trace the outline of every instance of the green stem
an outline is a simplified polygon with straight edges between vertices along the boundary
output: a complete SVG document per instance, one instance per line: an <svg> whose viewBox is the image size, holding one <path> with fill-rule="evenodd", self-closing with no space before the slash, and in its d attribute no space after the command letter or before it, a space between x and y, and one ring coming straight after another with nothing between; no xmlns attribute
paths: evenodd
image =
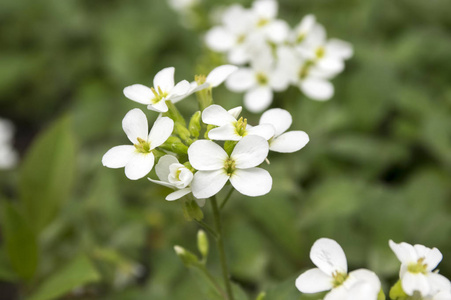
<svg viewBox="0 0 451 300"><path fill-rule="evenodd" d="M203 272L206 277L210 282L212 285L218 292L223 298L226 298L227 296L225 292L217 282L215 278L214 278L203 264L200 264L197 266L199 270Z"/></svg>
<svg viewBox="0 0 451 300"><path fill-rule="evenodd" d="M223 201L220 206L221 211L229 199L234 190L234 189L232 186L230 190Z"/></svg>
<svg viewBox="0 0 451 300"><path fill-rule="evenodd" d="M194 221L208 232L216 239L218 239L218 235L216 231L210 226L206 223L202 221L193 219L195 220Z"/></svg>
<svg viewBox="0 0 451 300"><path fill-rule="evenodd" d="M231 282L230 280L225 251L223 238L223 234L221 220L220 212L217 201L215 195L210 199L211 201L216 231L218 234L217 242L217 246L219 253L222 271L224 282L226 288L227 296L227 300L234 300Z"/></svg>

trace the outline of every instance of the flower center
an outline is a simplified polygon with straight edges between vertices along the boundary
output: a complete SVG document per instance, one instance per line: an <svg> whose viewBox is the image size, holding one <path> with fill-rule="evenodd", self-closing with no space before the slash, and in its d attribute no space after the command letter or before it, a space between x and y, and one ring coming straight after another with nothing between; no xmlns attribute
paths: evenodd
<svg viewBox="0 0 451 300"><path fill-rule="evenodd" d="M138 137L137 140L138 140L138 144L134 144L135 147L137 152L147 154L151 152L150 149L150 143L146 141L141 138Z"/></svg>
<svg viewBox="0 0 451 300"><path fill-rule="evenodd" d="M346 280L348 277L349 276L345 273L334 272L332 275L333 277L333 283L332 283L334 288L339 286L343 284Z"/></svg>
<svg viewBox="0 0 451 300"><path fill-rule="evenodd" d="M419 273L427 274L427 264L424 263L424 257L418 259L417 263L412 263L408 265L408 272L416 274Z"/></svg>
<svg viewBox="0 0 451 300"><path fill-rule="evenodd" d="M268 80L267 76L263 73L262 72L258 72L256 75L256 79L258 84L261 85L267 85L268 81Z"/></svg>
<svg viewBox="0 0 451 300"><path fill-rule="evenodd" d="M304 41L305 37L306 37L305 33L300 33L297 37L296 42L298 43L302 43L300 42Z"/></svg>
<svg viewBox="0 0 451 300"><path fill-rule="evenodd" d="M264 18L261 18L257 23L257 27L259 27L259 28L264 26L268 24L269 22L269 20Z"/></svg>
<svg viewBox="0 0 451 300"><path fill-rule="evenodd" d="M235 131L239 136L243 137L247 135L246 126L247 128L247 119L246 119L242 117L237 121L235 123Z"/></svg>
<svg viewBox="0 0 451 300"><path fill-rule="evenodd" d="M237 44L241 44L245 41L246 37L246 35L244 34L242 34L238 36L236 42Z"/></svg>
<svg viewBox="0 0 451 300"><path fill-rule="evenodd" d="M199 85L200 85L206 82L206 76L204 75L195 75L195 82Z"/></svg>
<svg viewBox="0 0 451 300"><path fill-rule="evenodd" d="M233 173L236 167L236 164L234 160L230 158L229 158L225 160L224 164L224 168L228 176L231 176Z"/></svg>
<svg viewBox="0 0 451 300"><path fill-rule="evenodd" d="M307 77L311 67L314 64L313 61L309 60L304 63L304 64L301 68L298 75L300 79L305 79Z"/></svg>
<svg viewBox="0 0 451 300"><path fill-rule="evenodd" d="M157 89L153 88L153 87L151 88L152 92L153 93L155 97L151 100L152 104L155 104L159 102L163 99L168 96L168 94L167 92L163 92L161 88L158 85Z"/></svg>
<svg viewBox="0 0 451 300"><path fill-rule="evenodd" d="M318 47L315 52L316 57L319 59L323 58L325 54L325 48L323 47Z"/></svg>

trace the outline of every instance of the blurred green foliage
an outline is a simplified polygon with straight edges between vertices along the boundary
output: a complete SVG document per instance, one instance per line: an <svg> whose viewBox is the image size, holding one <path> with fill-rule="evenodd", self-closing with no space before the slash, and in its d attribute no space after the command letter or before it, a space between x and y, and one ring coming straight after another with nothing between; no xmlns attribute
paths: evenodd
<svg viewBox="0 0 451 300"><path fill-rule="evenodd" d="M122 1L40 0L5 0L0 5L0 116L11 119L17 127L15 144L23 159L17 170L0 172L1 204L0 299L182 299L203 299L200 291L205 285L194 271L185 269L172 250L176 243L190 249L196 249L197 224L184 221L182 204L163 200L168 190L143 180L135 182L126 179L122 170L110 170L101 166L101 157L109 148L127 141L120 124L125 112L139 105L122 96L124 86L136 83L149 84L156 72L167 66L176 66L176 80L191 79L198 71L207 72L222 61L220 57L204 50L201 35L207 20L199 20L199 30L182 28L179 16L162 1L150 0ZM248 198L234 193L228 203L223 216L229 258L234 282L255 299L260 291L266 290L268 300L313 299L318 296L301 296L294 286L295 277L311 266L308 255L312 243L321 236L338 240L346 252L350 269L365 267L372 269L381 277L385 290L396 281L399 263L387 245L389 239L440 248L444 256L439 271L451 278L451 104L451 6L447 0L384 0L380 1L328 0L305 1L281 0L279 16L294 25L306 14L313 13L326 28L329 36L343 39L354 44L355 56L347 64L346 71L334 80L336 94L331 101L323 103L308 100L295 87L277 96L273 106L288 109L294 117L292 128L307 131L311 142L296 154L271 154L268 168L274 179L273 191L264 197ZM220 87L215 90L215 102L229 108L240 105L242 96ZM179 108L188 119L197 109L192 98L180 102ZM205 3L204 13L216 6L248 1L217 0ZM220 277L216 251L211 249L208 266ZM208 203L204 210L206 221L212 221ZM255 124L260 116L252 115L249 122ZM148 112L149 121L155 120L156 114Z"/></svg>

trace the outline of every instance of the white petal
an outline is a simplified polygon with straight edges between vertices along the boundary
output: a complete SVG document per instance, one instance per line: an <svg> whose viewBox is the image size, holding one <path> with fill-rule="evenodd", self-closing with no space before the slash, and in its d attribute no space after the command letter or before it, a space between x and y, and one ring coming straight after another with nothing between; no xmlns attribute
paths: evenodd
<svg viewBox="0 0 451 300"><path fill-rule="evenodd" d="M305 132L301 131L291 131L283 134L277 137L270 141L270 145L269 150L282 153L291 153L299 150L303 148L309 141L309 136Z"/></svg>
<svg viewBox="0 0 451 300"><path fill-rule="evenodd" d="M191 188L185 188L173 192L168 195L167 195L165 199L168 201L173 201L179 199L184 196L190 193L191 193Z"/></svg>
<svg viewBox="0 0 451 300"><path fill-rule="evenodd" d="M103 158L102 159L102 164L107 167L110 168L120 168L125 167L125 166L131 158L132 157L134 152L135 152L135 147L130 145L120 145L122 146L117 146L112 148L104 154Z"/></svg>
<svg viewBox="0 0 451 300"><path fill-rule="evenodd" d="M155 75L153 83L154 83L154 87L158 92L158 87L159 89L160 87L163 92L167 92L171 91L174 86L174 76L175 68L173 67L167 67L169 68L165 68L160 71Z"/></svg>
<svg viewBox="0 0 451 300"><path fill-rule="evenodd" d="M304 293L316 293L332 289L333 287L333 278L325 274L318 268L314 268L307 271L300 275L296 280L295 284L298 290Z"/></svg>
<svg viewBox="0 0 451 300"><path fill-rule="evenodd" d="M311 249L310 253L310 257L313 263L322 271L328 275L332 276L333 272L347 273L347 262L345 254L343 250L339 244L335 241L331 239L327 238L321 238L314 243Z"/></svg>
<svg viewBox="0 0 451 300"><path fill-rule="evenodd" d="M206 82L210 84L212 87L216 87L220 85L222 83L234 72L239 68L233 65L222 65L212 70L209 74L206 79Z"/></svg>
<svg viewBox="0 0 451 300"><path fill-rule="evenodd" d="M227 56L229 62L236 65L242 65L248 62L250 58L250 55L249 50L247 46L242 44L243 45L237 45L232 48L229 52Z"/></svg>
<svg viewBox="0 0 451 300"><path fill-rule="evenodd" d="M264 110L269 107L272 102L273 98L273 92L269 86L259 86L252 89L247 92L244 97L244 103L246 108L250 111L254 113L258 113Z"/></svg>
<svg viewBox="0 0 451 300"><path fill-rule="evenodd" d="M154 97L154 95L149 87L139 84L135 84L124 88L123 92L125 96L129 99L139 103L149 105Z"/></svg>
<svg viewBox="0 0 451 300"><path fill-rule="evenodd" d="M241 140L242 136L238 135L234 126L230 124L228 124L212 129L208 132L208 137L213 140L217 140L226 141L226 140L237 141Z"/></svg>
<svg viewBox="0 0 451 300"><path fill-rule="evenodd" d="M154 157L153 153L144 154L142 153L135 152L125 167L125 174L128 178L132 180L136 180L141 178L147 175L151 170L154 164Z"/></svg>
<svg viewBox="0 0 451 300"><path fill-rule="evenodd" d="M252 135L256 135L262 137L266 140L267 140L271 139L274 135L274 133L275 131L273 126L269 124L262 124L250 128L249 124L246 129L247 129L247 133L249 136Z"/></svg>
<svg viewBox="0 0 451 300"><path fill-rule="evenodd" d="M365 269L359 269L353 271L349 273L349 276L353 278L355 281L355 283L360 282L364 282L368 283L369 286L375 293L377 299L377 295L381 288L381 283L377 275L373 272L369 270ZM345 283L346 285L346 280Z"/></svg>
<svg viewBox="0 0 451 300"><path fill-rule="evenodd" d="M178 163L178 161L176 157L172 155L163 155L165 156L161 157L155 167L155 170L157 175L159 179L163 181L168 182L168 177L170 172L169 167L173 164Z"/></svg>
<svg viewBox="0 0 451 300"><path fill-rule="evenodd" d="M276 17L278 9L278 4L276 1L272 0L258 0L252 3L252 10L259 16L263 18L272 19Z"/></svg>
<svg viewBox="0 0 451 300"><path fill-rule="evenodd" d="M442 260L443 256L441 252L436 248L432 248L434 249L430 249L425 258L424 263L427 264L427 270L430 271L434 270L440 262Z"/></svg>
<svg viewBox="0 0 451 300"><path fill-rule="evenodd" d="M222 107L218 105L213 104L206 108L202 113L202 120L205 124L209 124L219 126L232 123L236 121L236 119Z"/></svg>
<svg viewBox="0 0 451 300"><path fill-rule="evenodd" d="M278 92L283 91L287 89L289 85L291 80L290 75L291 70L286 68L282 66L279 67L274 70L273 70L270 76L269 80L269 84L270 86L273 90Z"/></svg>
<svg viewBox="0 0 451 300"><path fill-rule="evenodd" d="M334 74L334 75L339 73L343 71L344 69L344 63L341 59L333 58L335 57L326 56L326 57L318 61L317 66L320 69L326 73Z"/></svg>
<svg viewBox="0 0 451 300"><path fill-rule="evenodd" d="M173 88L167 98L173 102L174 103L175 103L189 96L192 90L192 85L186 80L182 80Z"/></svg>
<svg viewBox="0 0 451 300"><path fill-rule="evenodd" d="M446 291L451 292L451 282L447 278L440 274L436 273L428 273L426 276L427 279L431 288L431 293L435 293L439 291Z"/></svg>
<svg viewBox="0 0 451 300"><path fill-rule="evenodd" d="M247 68L241 68L235 72L230 75L227 79L225 83L227 88L232 91L237 92L242 92L247 90L256 85L256 80L254 72L251 69Z"/></svg>
<svg viewBox="0 0 451 300"><path fill-rule="evenodd" d="M154 111L161 113L167 112L168 110L167 104L166 104L165 100L160 100L160 101L154 104L151 104L147 106L148 109Z"/></svg>
<svg viewBox="0 0 451 300"><path fill-rule="evenodd" d="M267 156L269 150L267 141L263 138L259 136L253 135L247 135L238 142L231 154L231 158L235 160L236 166L238 168L243 169L255 167L263 162Z"/></svg>
<svg viewBox="0 0 451 300"><path fill-rule="evenodd" d="M269 40L277 44L279 44L287 40L290 29L288 25L285 21L281 20L275 20L270 23L270 25L269 23L265 29L267 37Z"/></svg>
<svg viewBox="0 0 451 300"><path fill-rule="evenodd" d="M423 295L428 295L430 291L430 286L426 277L421 273L414 274L409 272L406 272L401 280L402 280L401 284L403 289L406 294L412 296L414 292L414 291L418 291Z"/></svg>
<svg viewBox="0 0 451 300"><path fill-rule="evenodd" d="M270 124L274 126L275 130L275 135L276 137L280 135L287 130L291 126L292 122L292 117L290 113L286 110L278 108L274 108L274 109L267 110L267 111L263 113L260 119L259 124Z"/></svg>
<svg viewBox="0 0 451 300"><path fill-rule="evenodd" d="M148 124L146 115L139 109L131 109L126 115L123 119L122 124L123 129L129 139L134 145L138 143L137 137L142 138L140 139L146 140L148 132Z"/></svg>
<svg viewBox="0 0 451 300"><path fill-rule="evenodd" d="M213 142L208 140L199 140L192 143L188 149L188 155L190 163L195 169L200 170L207 171L214 170L223 169L224 165L224 162L228 157L227 153L220 146Z"/></svg>
<svg viewBox="0 0 451 300"><path fill-rule="evenodd" d="M195 173L191 186L194 197L200 199L204 198L208 198L218 193L223 187L229 178L229 177L222 168L221 170L207 171L199 171Z"/></svg>
<svg viewBox="0 0 451 300"><path fill-rule="evenodd" d="M205 40L207 46L214 51L223 52L227 51L232 48L235 42L235 36L231 32L224 28L219 26L211 29L206 33Z"/></svg>
<svg viewBox="0 0 451 300"><path fill-rule="evenodd" d="M392 250L395 254L401 263L406 264L412 263L412 262L416 263L418 258L417 254L412 245L403 242L398 244L390 240L389 245Z"/></svg>
<svg viewBox="0 0 451 300"><path fill-rule="evenodd" d="M240 106L233 108L229 110L228 109L228 113L234 117L235 119L239 119L238 118L242 110L242 107Z"/></svg>
<svg viewBox="0 0 451 300"><path fill-rule="evenodd" d="M344 59L349 59L353 54L353 48L351 44L347 42L337 39L331 39L327 42L326 47L326 51L331 53L335 56Z"/></svg>
<svg viewBox="0 0 451 300"><path fill-rule="evenodd" d="M451 300L451 292L447 291L442 291L438 293L431 299L434 300Z"/></svg>
<svg viewBox="0 0 451 300"><path fill-rule="evenodd" d="M310 98L314 100L324 101L329 99L333 96L334 92L334 88L332 84L326 80L311 78L307 78L301 82L300 87L303 92Z"/></svg>
<svg viewBox="0 0 451 300"><path fill-rule="evenodd" d="M156 180L149 178L148 179L148 180L154 183L167 187L174 189L176 189L176 188L173 184L163 181Z"/></svg>
<svg viewBox="0 0 451 300"><path fill-rule="evenodd" d="M174 121L171 119L167 117L162 117L158 119L157 119L154 124L150 132L148 138L149 143L150 141L150 149L154 149L164 143L169 137L172 133L174 126Z"/></svg>
<svg viewBox="0 0 451 300"><path fill-rule="evenodd" d="M334 288L327 294L326 295L323 300L349 300L347 299L348 295L348 290L343 286L345 285L341 285L339 286Z"/></svg>
<svg viewBox="0 0 451 300"><path fill-rule="evenodd" d="M235 189L242 194L253 197L259 196L267 194L271 190L272 186L272 178L268 171L260 168L252 168L248 169L236 169L230 178L230 182Z"/></svg>

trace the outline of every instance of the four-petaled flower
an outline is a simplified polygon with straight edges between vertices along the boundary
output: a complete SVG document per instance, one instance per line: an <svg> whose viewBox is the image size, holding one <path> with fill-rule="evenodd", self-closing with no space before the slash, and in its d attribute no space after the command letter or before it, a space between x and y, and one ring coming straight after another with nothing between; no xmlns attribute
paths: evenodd
<svg viewBox="0 0 451 300"><path fill-rule="evenodd" d="M158 118L148 134L148 123L145 114L139 109L133 109L127 113L122 122L123 129L129 139L134 145L123 145L114 147L105 154L102 159L102 164L107 167L112 168L120 168L125 167L125 175L132 180L137 180L147 175L153 167L155 158L152 150L164 143L172 133L174 125L174 121L167 117Z"/></svg>
<svg viewBox="0 0 451 300"><path fill-rule="evenodd" d="M299 291L306 293L314 293L331 290L325 297L324 300L352 299L359 300L363 299L368 300L376 300L381 287L380 281L376 274L366 269L359 269L348 273L346 257L342 248L336 241L326 238L321 238L315 242L310 251L310 257L312 261L318 268L311 269L305 272L298 277L295 284Z"/></svg>
<svg viewBox="0 0 451 300"><path fill-rule="evenodd" d="M297 151L303 148L309 141L309 136L303 131L292 131L286 132L292 123L292 118L291 114L287 111L283 109L278 108L274 108L267 111L263 113L260 119L259 124L269 124L273 126L275 130L275 134L269 141L269 149L276 152L289 153Z"/></svg>
<svg viewBox="0 0 451 300"><path fill-rule="evenodd" d="M237 118L241 111L241 107L237 107L227 111L222 107L218 105L211 105L205 109L202 114L202 121L206 124L215 125L219 127L209 130L208 137L213 140L225 140L238 141L248 135L256 135L262 137L267 140L274 136L274 129L272 125L264 124L252 127L247 124L247 119L241 118L237 120Z"/></svg>
<svg viewBox="0 0 451 300"><path fill-rule="evenodd" d="M249 135L243 138L237 143L230 156L226 153L224 149L212 141L206 140L198 140L191 145L188 150L189 161L194 168L198 170L194 175L192 186L193 195L197 198L208 198L218 193L229 179L234 188L239 192L248 196L258 196L266 194L271 190L272 184L272 179L269 173L265 170L257 167L266 159L269 149L267 141L263 137Z"/></svg>
<svg viewBox="0 0 451 300"><path fill-rule="evenodd" d="M174 67L168 67L158 72L155 76L153 82L154 86L152 88L139 84L135 84L124 88L124 95L128 98L142 104L146 104L148 109L160 112L168 112L168 107L165 101L171 101L175 103L190 95L192 91L191 84L185 80L181 81L175 85L174 82L174 74L175 70Z"/></svg>
<svg viewBox="0 0 451 300"><path fill-rule="evenodd" d="M408 295L412 296L416 290L424 297L442 291L451 292L451 284L449 280L443 276L433 271L442 259L442 253L436 248L431 249L419 244L413 245L403 242L398 244L390 240L389 245L401 263L399 275L404 292Z"/></svg>

